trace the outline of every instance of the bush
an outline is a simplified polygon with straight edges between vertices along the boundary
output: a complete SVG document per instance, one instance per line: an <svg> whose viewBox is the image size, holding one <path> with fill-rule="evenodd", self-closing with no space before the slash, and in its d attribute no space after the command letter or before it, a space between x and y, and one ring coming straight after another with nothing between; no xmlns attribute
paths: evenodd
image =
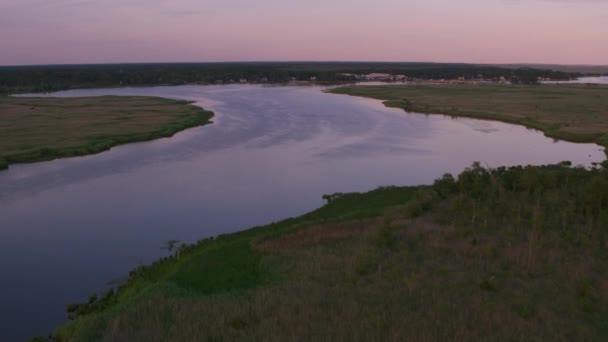
<svg viewBox="0 0 608 342"><path fill-rule="evenodd" d="M406 203L405 208L406 214L410 217L416 217L420 216L424 213L431 209L432 205L437 199L438 195L437 191L430 189L422 189L417 191L411 200Z"/></svg>

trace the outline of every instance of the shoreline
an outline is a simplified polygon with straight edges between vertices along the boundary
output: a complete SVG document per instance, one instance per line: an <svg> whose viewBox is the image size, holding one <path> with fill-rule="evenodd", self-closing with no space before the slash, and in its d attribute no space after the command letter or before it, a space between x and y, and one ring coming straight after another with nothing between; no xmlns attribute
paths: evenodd
<svg viewBox="0 0 608 342"><path fill-rule="evenodd" d="M391 108L399 108L407 112L430 115L443 115L456 118L460 117L465 118L494 121L523 126L543 133L546 137L573 143L594 143L603 148L608 158L608 133L595 133L591 134L575 133L562 131L555 127L530 118L515 117L496 113L487 113L464 111L457 109L443 109L425 104L421 105L402 100L388 100L373 95L357 94L353 93L353 87L377 87L401 85L422 86L439 86L433 83L414 83L382 82L386 85L368 85L364 82L354 84L346 82L335 83L331 84L318 83L309 83L305 85L332 86L337 86L322 90L326 93L368 98L382 101L385 106ZM0 156L0 171L9 169L10 165L32 163L47 161L58 159L98 154L107 151L116 146L132 143L150 141L162 138L168 138L184 130L213 123L211 120L216 114L203 108L193 105L194 101L179 101L199 109L196 117L178 125L161 128L155 131L115 137L102 143L90 143L85 145L56 149L42 148L37 151L5 156ZM245 83L249 85L258 85L295 86L303 84L276 83ZM11 97L28 98L27 94L12 94ZM155 85L153 86L138 86L138 88L172 86L176 85ZM193 85L205 85L212 86L212 84L189 84ZM123 88L123 86L117 86L111 88ZM452 85L456 87L461 85ZM33 95L38 93L29 93Z"/></svg>
<svg viewBox="0 0 608 342"><path fill-rule="evenodd" d="M385 82L381 85L373 84L369 85L364 82L356 83L342 82L330 84L316 82L305 85L327 86L331 88L322 90L326 93L368 98L382 101L385 106L391 108L399 108L407 112L430 115L443 115L455 118L460 117L474 119L500 122L522 126L542 132L546 137L573 143L594 143L603 148L608 158L608 133L596 133L590 134L566 132L558 128L527 117L516 117L494 113L485 113L454 109L444 109L423 104L416 104L403 100L388 100L373 95L357 94L353 93L353 87L389 87L403 85L414 86L441 86L433 83L415 83ZM132 143L151 141L162 138L168 138L184 130L213 123L211 120L216 114L203 108L193 105L194 101L179 101L199 109L196 117L178 125L162 128L152 132L113 137L108 141L101 143L90 143L85 145L55 149L42 148L37 151L5 156L0 156L0 171L9 169L10 165L32 163L47 161L58 159L98 154L107 151L116 146ZM245 83L249 85L297 86L302 84L274 83ZM27 94L13 94L9 97L28 98ZM176 85L155 85L153 86L137 86L137 88L172 86ZM189 84L211 86L214 84ZM539 85L542 86L563 86L561 85ZM111 88L123 88L123 86L117 86ZM452 85L457 87L462 85ZM39 93L29 93L34 95Z"/></svg>
<svg viewBox="0 0 608 342"><path fill-rule="evenodd" d="M551 320L584 325L587 336L596 337L601 333L589 321L589 312L603 318L604 297L581 297L572 271L592 262L595 267L604 267L605 259L594 257L603 249L595 241L603 226L595 220L602 215L600 210L584 216L587 200L601 194L601 189L592 194L587 187L605 179L608 162L603 162L601 167L589 170L573 167L567 163L539 166L486 169L475 163L457 177L447 175L428 186L386 187L367 192L328 195L326 205L300 216L180 246L152 264L135 268L126 282L104 294L93 294L89 301L68 306L70 320L59 326L52 334L57 341L99 340L126 336L125 340L139 340L158 324L172 322L157 331L159 338L182 340L203 336L236 340L246 336L267 337L269 319L277 329L274 336L292 336L292 329L281 330L281 322L300 322L299 312L304 311L306 324L325 329L325 333L348 337L354 328L360 335L371 329L377 333L400 331L403 321L400 316L381 325L374 325L375 317L367 314L376 310L398 312L418 310L423 311L423 322L439 311L447 322L445 336L453 336L462 322L454 313L466 312L465 321L487 329L495 337L552 336L556 331L537 328L538 312L548 312ZM348 316L341 305L318 308L333 295L355 307L364 316ZM544 255L550 252L562 257L571 256L573 247L578 257L564 268L557 257L549 260L550 265L561 265L547 270ZM576 230L556 224L572 221L585 225L592 238L575 239ZM563 203L573 203L577 208L563 217L547 215ZM545 292L539 297L530 294L546 289L546 280L559 284L558 292ZM494 331L504 325L504 317L520 327L516 330ZM603 278L589 275L586 279L591 292ZM329 309L336 321L326 327L324 311ZM453 302L454 298L462 298L461 305L438 310ZM533 213L542 212L548 219L537 222ZM498 320L486 313L498 309L502 314ZM419 296L429 299L431 305L419 306ZM430 286L438 277L443 281L441 286ZM407 321L413 326L420 326L420 319ZM206 324L190 332L186 327L198 327L203 320ZM496 207L499 200L507 202L508 206ZM475 302L480 298L489 299L488 304ZM427 326L425 332L435 331L435 325ZM567 190L571 197L557 196ZM519 178L531 181L513 184ZM164 316L152 313L158 309Z"/></svg>
<svg viewBox="0 0 608 342"><path fill-rule="evenodd" d="M147 97L158 99L165 101L172 101L173 103L194 108L194 116L183 119L177 123L169 123L155 130L147 132L142 132L129 134L125 133L117 135L103 135L93 141L79 145L56 148L41 147L32 151L8 155L0 156L0 171L9 169L10 165L34 163L54 160L58 159L92 155L107 151L116 146L133 143L150 141L162 138L169 138L182 131L199 126L204 126L213 123L211 119L215 116L214 112L210 111L198 106L194 105L194 101L175 100L157 97ZM33 98L40 99L40 97L31 97Z"/></svg>
<svg viewBox="0 0 608 342"><path fill-rule="evenodd" d="M608 159L608 133L592 133L586 134L561 131L558 128L527 117L521 118L495 113L476 113L464 110L454 109L444 109L426 104L413 104L407 100L389 100L371 95L361 94L355 94L352 87L341 87L326 90L329 94L344 95L367 98L381 101L387 108L398 108L410 113L415 113L429 115L442 115L454 118L465 118L500 122L518 125L541 132L548 138L574 143L592 143L604 148L604 151ZM434 86L436 85L425 84L424 86ZM371 87L384 87L382 86L368 86Z"/></svg>

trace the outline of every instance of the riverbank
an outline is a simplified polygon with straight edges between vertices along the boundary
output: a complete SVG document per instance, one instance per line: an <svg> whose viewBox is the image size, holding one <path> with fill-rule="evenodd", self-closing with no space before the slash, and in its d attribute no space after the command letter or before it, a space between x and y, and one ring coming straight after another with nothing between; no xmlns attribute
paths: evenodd
<svg viewBox="0 0 608 342"><path fill-rule="evenodd" d="M608 246L603 228L608 224L608 164L601 168L589 170L562 165L488 170L475 165L456 178L445 176L431 186L382 188L368 193L327 196L328 204L306 215L238 233L205 240L173 250L171 256L132 271L129 280L115 291L93 296L88 303L68 307L74 320L57 329L57 341L126 340L152 341L205 339L216 340L356 339L397 340L554 340L568 338L603 340L608 337L608 328L604 319L608 313L608 293L603 275L608 271L608 261L604 256Z"/></svg>
<svg viewBox="0 0 608 342"><path fill-rule="evenodd" d="M548 137L572 142L587 143L594 143L608 148L608 86L596 85L569 85L520 86L472 85L416 86L356 86L331 89L330 93L365 97L382 100L387 107L401 108L409 112L436 114L443 114L456 117L465 117L499 121L521 125L542 131Z"/></svg>
<svg viewBox="0 0 608 342"><path fill-rule="evenodd" d="M0 96L0 111L2 118L0 125L0 169L6 169L11 164L43 161L66 157L80 156L102 152L121 144L151 140L163 137L169 137L185 129L210 123L213 113L192 105L191 102L150 97L124 97L114 96L75 98L48 98Z"/></svg>

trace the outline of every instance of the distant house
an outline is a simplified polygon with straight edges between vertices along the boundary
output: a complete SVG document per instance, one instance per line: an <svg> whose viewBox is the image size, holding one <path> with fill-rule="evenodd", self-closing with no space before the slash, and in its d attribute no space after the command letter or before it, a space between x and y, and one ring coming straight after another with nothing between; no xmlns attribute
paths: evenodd
<svg viewBox="0 0 608 342"><path fill-rule="evenodd" d="M248 80L244 78L242 78L238 80L240 81L238 82L243 83L247 83Z"/></svg>
<svg viewBox="0 0 608 342"><path fill-rule="evenodd" d="M502 76L500 76L498 83L503 84L511 84L511 83L506 77Z"/></svg>
<svg viewBox="0 0 608 342"><path fill-rule="evenodd" d="M368 80L390 80L393 78L391 74L379 73L373 73L365 75L365 78Z"/></svg>

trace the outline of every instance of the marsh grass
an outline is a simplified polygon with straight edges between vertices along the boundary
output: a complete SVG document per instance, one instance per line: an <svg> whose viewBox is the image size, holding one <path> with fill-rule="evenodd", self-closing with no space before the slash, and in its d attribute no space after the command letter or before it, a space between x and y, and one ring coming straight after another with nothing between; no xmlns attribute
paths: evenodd
<svg viewBox="0 0 608 342"><path fill-rule="evenodd" d="M608 163L592 170L572 168L565 163L551 166L486 169L476 163L456 178L446 175L431 186L403 188L384 188L365 194L343 194L318 210L304 216L239 233L202 241L183 250L179 259L171 257L132 272L130 280L103 306L83 313L57 331L57 338L62 341L268 340L272 341L297 340L604 340L608 337L608 284L604 276L608 270L606 230L608 223Z"/></svg>
<svg viewBox="0 0 608 342"><path fill-rule="evenodd" d="M548 137L575 142L591 142L608 147L608 86L590 85L569 85L510 86L488 85L442 85L368 86L341 87L330 90L331 93L367 97L382 100L387 107L401 108L410 112L450 115L456 117L465 117L494 120L517 124L542 131Z"/></svg>
<svg viewBox="0 0 608 342"><path fill-rule="evenodd" d="M148 97L123 97L111 96L80 98L37 98L0 96L0 169L7 168L9 164L34 162L97 153L107 150L114 146L127 143L150 140L162 137L168 137L184 129L209 123L213 113L191 105L190 102Z"/></svg>

